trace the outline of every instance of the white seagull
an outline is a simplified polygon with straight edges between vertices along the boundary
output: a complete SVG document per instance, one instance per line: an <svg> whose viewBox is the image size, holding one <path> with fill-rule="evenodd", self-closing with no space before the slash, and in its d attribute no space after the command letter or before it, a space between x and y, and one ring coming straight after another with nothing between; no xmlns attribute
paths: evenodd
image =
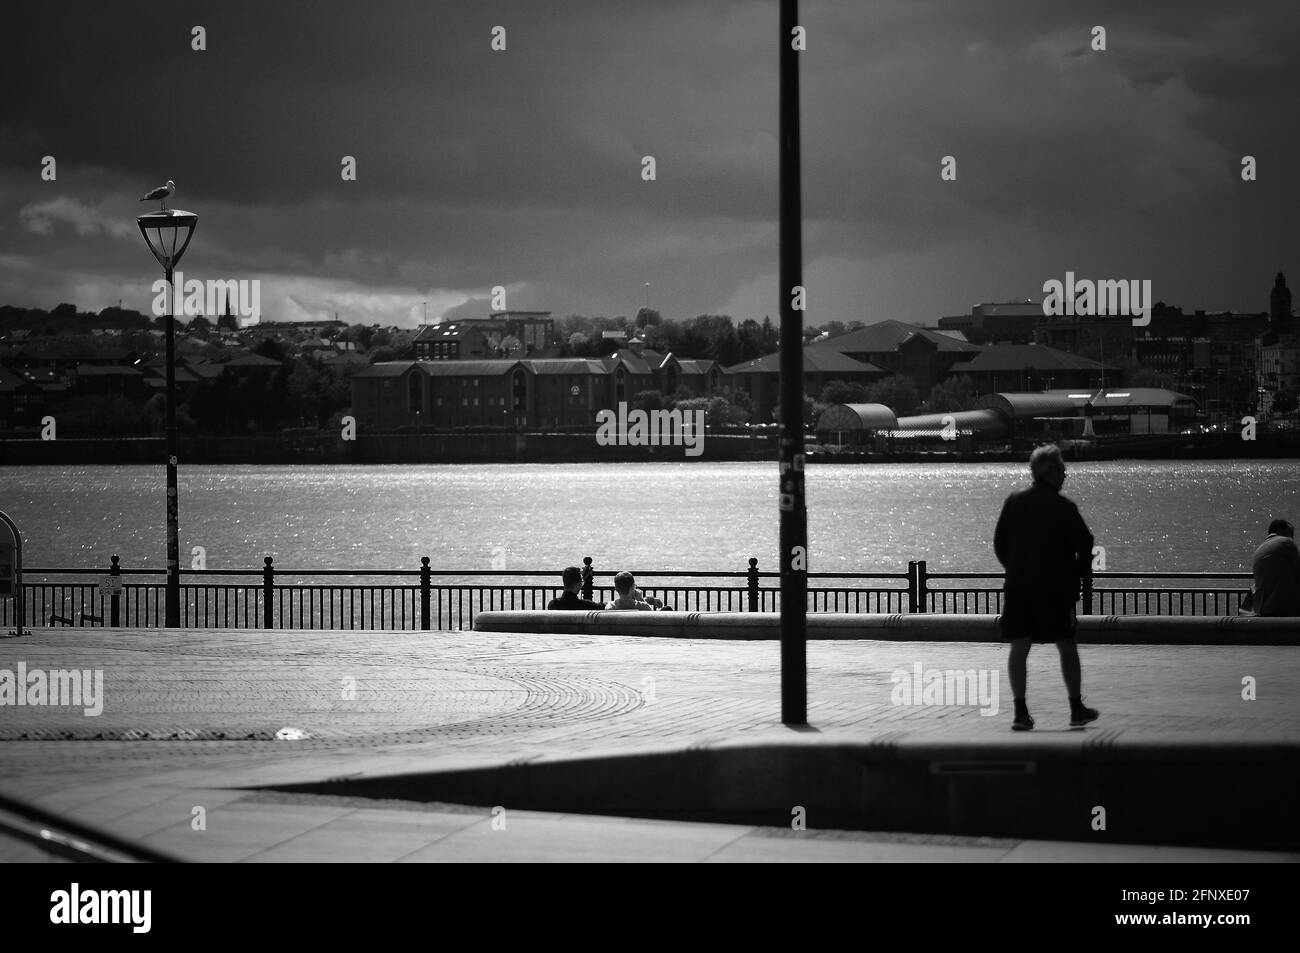
<svg viewBox="0 0 1300 953"><path fill-rule="evenodd" d="M176 188L174 181L169 179L165 185L154 189L141 197L140 201L162 200L161 210L166 211L166 199L175 192Z"/></svg>

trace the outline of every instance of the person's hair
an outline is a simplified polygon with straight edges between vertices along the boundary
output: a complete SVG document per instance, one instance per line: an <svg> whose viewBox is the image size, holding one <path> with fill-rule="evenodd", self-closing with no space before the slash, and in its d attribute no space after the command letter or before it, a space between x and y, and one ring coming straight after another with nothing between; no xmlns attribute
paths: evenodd
<svg viewBox="0 0 1300 953"><path fill-rule="evenodd" d="M1040 479L1053 468L1064 468L1064 462L1059 447L1053 443L1036 447L1030 457L1030 467L1032 476L1036 480Z"/></svg>
<svg viewBox="0 0 1300 953"><path fill-rule="evenodd" d="M562 575L563 584L567 588L580 584L582 581L582 572L577 566L569 566L564 569Z"/></svg>
<svg viewBox="0 0 1300 953"><path fill-rule="evenodd" d="M1288 521L1284 519L1275 519L1268 525L1268 533L1271 535L1279 535L1294 538L1294 526Z"/></svg>
<svg viewBox="0 0 1300 953"><path fill-rule="evenodd" d="M628 595L634 587L635 584L634 575L627 571L621 571L615 576L614 583L614 587L620 595Z"/></svg>

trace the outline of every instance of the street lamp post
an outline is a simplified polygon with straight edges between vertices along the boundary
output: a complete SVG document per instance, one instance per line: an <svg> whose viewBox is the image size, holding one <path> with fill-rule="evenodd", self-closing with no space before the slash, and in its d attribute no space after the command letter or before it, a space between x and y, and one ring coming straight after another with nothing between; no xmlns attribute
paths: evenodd
<svg viewBox="0 0 1300 953"><path fill-rule="evenodd" d="M802 339L804 311L794 308L794 288L802 286L801 196L799 82L799 53L792 40L798 26L797 0L781 0L779 20L779 183L780 373L779 523L781 615L781 721L789 726L807 724L806 620L807 604L807 521L804 473L803 367Z"/></svg>
<svg viewBox="0 0 1300 953"><path fill-rule="evenodd" d="M167 571L165 593L165 626L174 628L180 626L180 594L178 529L177 446L175 408L175 370L174 353L175 321L173 313L173 277L175 268L188 246L197 223L197 215L181 210L172 209L137 216L137 223L147 246L164 269L167 286L166 331L166 376L165 399L166 414L167 542Z"/></svg>

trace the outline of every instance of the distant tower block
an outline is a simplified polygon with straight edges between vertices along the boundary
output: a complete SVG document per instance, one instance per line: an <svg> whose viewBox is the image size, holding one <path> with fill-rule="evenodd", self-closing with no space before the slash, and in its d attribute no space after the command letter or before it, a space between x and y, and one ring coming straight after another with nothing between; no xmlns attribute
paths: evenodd
<svg viewBox="0 0 1300 953"><path fill-rule="evenodd" d="M1276 276L1274 286L1270 294L1270 330L1278 334L1288 333L1290 329L1292 304L1292 295L1286 284L1284 274L1280 271Z"/></svg>

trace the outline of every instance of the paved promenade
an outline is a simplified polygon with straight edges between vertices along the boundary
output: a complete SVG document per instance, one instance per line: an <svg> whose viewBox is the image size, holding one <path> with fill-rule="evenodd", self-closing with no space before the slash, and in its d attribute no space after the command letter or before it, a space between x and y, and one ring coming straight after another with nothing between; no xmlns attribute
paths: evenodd
<svg viewBox="0 0 1300 953"><path fill-rule="evenodd" d="M682 748L795 735L779 723L778 647L773 643L460 632L357 632L56 628L0 640L0 670L103 670L102 714L87 717L80 707L0 706L0 790L182 857L197 860L1121 860L1300 859L1280 854L819 830L812 816L806 830L549 814L510 809L496 820L485 808L285 794L244 788L348 776L486 766L536 757ZM1083 646L1085 698L1104 713L1098 725L1070 733L1055 648L1036 647L1030 659L1030 706L1040 727L1027 735L1012 734L1004 647L985 643L811 642L809 646L809 720L823 738L859 741L882 737L1021 744L1054 732L1064 739L1213 738L1222 742L1300 739L1300 651L1291 648ZM998 714L985 716L978 705L895 705L893 671L913 672L922 668L997 671ZM0 839L0 860L32 857L28 849ZM1257 701L1242 700L1242 679L1257 681Z"/></svg>

